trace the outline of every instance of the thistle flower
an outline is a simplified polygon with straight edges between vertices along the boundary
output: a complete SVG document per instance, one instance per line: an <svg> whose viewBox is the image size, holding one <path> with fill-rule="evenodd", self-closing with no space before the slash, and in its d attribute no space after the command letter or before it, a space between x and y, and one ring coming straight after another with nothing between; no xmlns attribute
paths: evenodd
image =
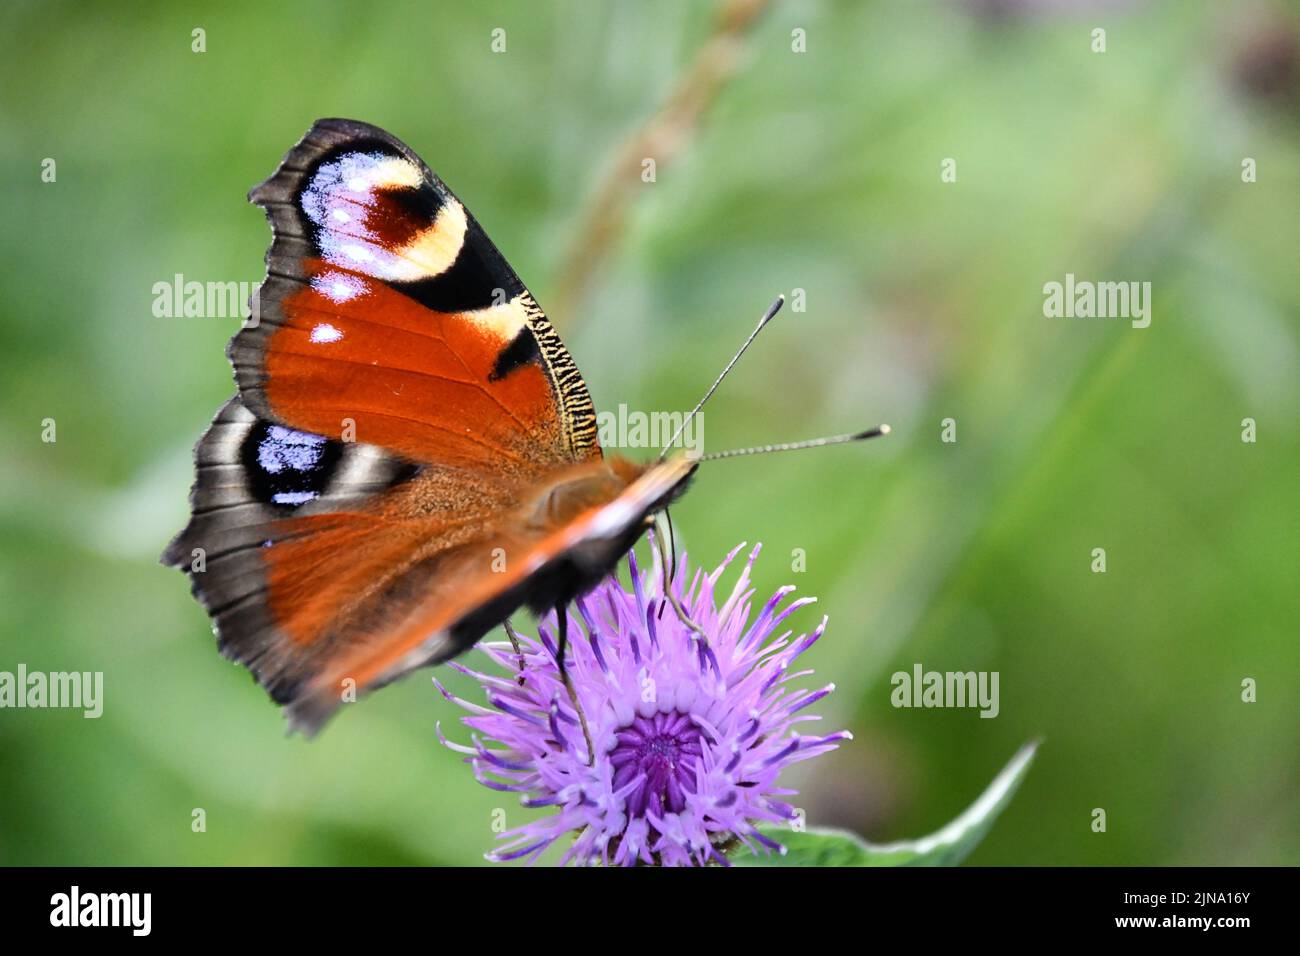
<svg viewBox="0 0 1300 956"><path fill-rule="evenodd" d="M441 740L465 756L480 783L497 791L520 793L523 806L556 810L501 835L502 844L488 859L533 861L567 833L574 835L560 862L615 864L692 865L726 861L719 849L733 840L780 853L780 845L757 830L757 824L792 820L796 810L782 799L795 793L777 784L783 768L835 748L848 732L801 737L795 725L821 719L804 711L833 690L833 684L812 691L792 684L812 671L792 671L792 664L823 635L826 619L810 634L773 636L791 613L816 599L786 600L794 586L781 587L750 622L750 571L760 549L755 546L728 598L718 608L714 590L741 544L710 575L697 571L686 589L686 558L683 554L672 592L707 641L685 624L664 597L659 569L643 575L630 553L631 593L612 576L575 605L568 626L568 673L588 724L595 754L590 760L583 728L555 662L557 627L554 612L539 622L537 639L520 635L521 656L504 642L481 645L500 673L490 674L451 664L483 685L489 706L479 706L452 695L434 678L440 692L469 712L472 747Z"/></svg>

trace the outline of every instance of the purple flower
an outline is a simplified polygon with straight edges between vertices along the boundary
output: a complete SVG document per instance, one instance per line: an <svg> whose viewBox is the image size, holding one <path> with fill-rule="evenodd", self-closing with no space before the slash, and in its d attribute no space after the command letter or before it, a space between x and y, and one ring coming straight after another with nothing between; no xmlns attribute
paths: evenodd
<svg viewBox="0 0 1300 956"><path fill-rule="evenodd" d="M833 684L813 691L793 684L812 671L791 669L796 659L823 635L826 619L809 635L775 634L789 615L815 598L785 601L794 587L783 587L751 617L749 574L760 548L756 547L720 608L714 590L741 544L710 575L696 571L688 589L684 554L672 590L707 642L683 622L662 593L662 575L657 569L642 575L630 554L631 594L612 576L575 605L569 621L568 671L594 743L595 759L590 761L583 728L555 662L557 624L553 612L539 624L540 640L519 635L523 665L508 643L481 644L500 672L489 674L452 664L483 684L489 706L479 706L453 696L434 679L443 694L470 712L471 746L442 742L465 755L479 781L492 789L519 793L524 807L555 810L500 836L504 842L488 859L533 861L565 834L574 834L561 862L618 864L696 865L725 860L718 848L734 840L780 852L780 845L757 830L757 824L790 820L796 815L777 779L787 765L834 749L849 732L803 737L795 725L820 719L805 710L833 690Z"/></svg>

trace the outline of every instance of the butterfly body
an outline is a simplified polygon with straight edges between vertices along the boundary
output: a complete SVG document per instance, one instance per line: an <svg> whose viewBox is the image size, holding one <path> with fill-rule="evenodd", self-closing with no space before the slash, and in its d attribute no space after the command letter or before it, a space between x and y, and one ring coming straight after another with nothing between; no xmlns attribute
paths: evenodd
<svg viewBox="0 0 1300 956"><path fill-rule="evenodd" d="M603 453L596 438L594 407L576 366L536 301L457 198L408 147L378 128L347 120L320 120L250 198L265 209L275 232L254 316L229 345L239 393L221 408L197 446L191 520L163 555L163 562L189 572L194 592L212 618L222 652L248 667L299 729L313 733L345 699L462 652L520 606L545 611L584 593L611 571L659 510L684 491L697 462L680 456L646 465Z"/></svg>

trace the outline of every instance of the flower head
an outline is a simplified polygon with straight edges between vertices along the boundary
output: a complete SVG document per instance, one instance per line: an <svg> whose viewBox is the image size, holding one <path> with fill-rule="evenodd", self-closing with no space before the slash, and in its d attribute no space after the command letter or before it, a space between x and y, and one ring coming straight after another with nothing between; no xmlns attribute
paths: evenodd
<svg viewBox="0 0 1300 956"><path fill-rule="evenodd" d="M672 593L704 637L683 621L663 595L661 572L640 573L630 553L631 593L612 576L575 604L568 626L567 669L595 749L591 760L581 722L555 661L557 622L553 612L539 623L537 640L520 634L521 657L505 642L481 645L501 673L489 674L451 665L480 681L487 694L487 708L455 697L438 684L443 694L469 711L472 747L442 741L465 755L479 781L492 789L519 793L524 807L555 807L555 811L501 835L503 843L490 860L535 859L568 832L575 835L562 860L581 863L686 865L725 861L718 848L731 840L779 851L781 846L757 830L757 824L791 819L795 813L777 779L786 766L835 748L848 732L806 737L796 732L798 723L820 720L805 710L833 690L833 684L813 691L792 684L812 671L792 671L793 662L823 635L826 619L809 634L776 633L790 614L815 599L786 600L793 586L782 587L751 619L749 572L760 550L756 547L720 608L714 598L718 581L743 544L708 575L697 570L687 589L685 554Z"/></svg>

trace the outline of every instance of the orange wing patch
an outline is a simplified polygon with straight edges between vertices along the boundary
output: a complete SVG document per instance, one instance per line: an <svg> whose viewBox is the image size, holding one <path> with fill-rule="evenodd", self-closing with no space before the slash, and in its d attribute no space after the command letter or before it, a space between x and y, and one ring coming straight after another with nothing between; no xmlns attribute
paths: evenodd
<svg viewBox="0 0 1300 956"><path fill-rule="evenodd" d="M524 328L521 308L517 304L459 315L433 311L371 278L314 260L307 268L312 281L285 298L280 306L286 321L267 336L264 391L271 416L305 431L380 445L411 459L460 467L504 467L528 473L572 461L546 369L536 362L524 362L493 379L501 357Z"/></svg>

